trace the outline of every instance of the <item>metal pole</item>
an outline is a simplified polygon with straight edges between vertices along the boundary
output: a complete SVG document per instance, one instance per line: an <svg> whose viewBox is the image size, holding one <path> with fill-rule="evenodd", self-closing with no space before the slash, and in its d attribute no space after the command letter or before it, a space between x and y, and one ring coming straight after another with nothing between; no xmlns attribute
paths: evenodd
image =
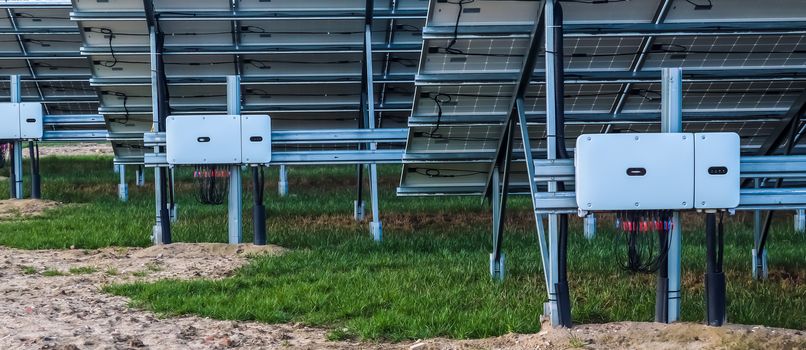
<svg viewBox="0 0 806 350"><path fill-rule="evenodd" d="M138 165L138 167L135 174L136 175L136 179L135 183L137 187L143 187L145 184L145 176L144 171L142 165Z"/></svg>
<svg viewBox="0 0 806 350"><path fill-rule="evenodd" d="M672 218L673 227L670 232L670 243L667 260L668 274L667 304L668 323L679 321L680 309L681 265L682 238L680 216L679 211L674 211ZM682 119L682 70L678 68L664 68L662 74L662 106L661 131L667 133L683 132Z"/></svg>
<svg viewBox="0 0 806 350"><path fill-rule="evenodd" d="M158 74L155 68L158 64L157 53L157 35L156 30L152 27L149 32L150 46L151 83L152 109L152 130L159 131L159 112L160 106L158 84ZM154 167L155 198L156 222L152 229L152 237L153 243L158 245L163 243L163 237L161 221L162 190L161 185L161 172L159 167ZM160 153L160 147L154 146L154 153Z"/></svg>
<svg viewBox="0 0 806 350"><path fill-rule="evenodd" d="M279 172L278 193L280 197L287 197L289 189L286 165L281 165Z"/></svg>
<svg viewBox="0 0 806 350"><path fill-rule="evenodd" d="M583 219L584 223L584 237L589 240L591 240L596 237L597 223L597 219L594 213L590 213Z"/></svg>
<svg viewBox="0 0 806 350"><path fill-rule="evenodd" d="M531 140L529 139L529 135L525 110L525 100L520 96L516 101L516 106L518 114L518 121L521 133L521 137L524 150L524 154L526 161L527 172L529 179L531 197L533 205L535 200L534 196L538 193L538 187L535 181L535 176L536 172L532 152ZM547 291L550 291L550 279L548 270L549 264L548 250L547 246L544 223L544 215L538 214L536 209L533 207L541 258L541 263L544 273L544 280L546 284Z"/></svg>
<svg viewBox="0 0 806 350"><path fill-rule="evenodd" d="M753 220L754 218L754 247L751 252L752 256L752 277L756 280L766 280L768 275L767 266L767 259L766 248L759 257L758 252L760 248L763 231L762 214L762 210L754 210ZM762 183L760 179L754 179L754 188L760 188Z"/></svg>
<svg viewBox="0 0 806 350"><path fill-rule="evenodd" d="M806 232L806 210L802 209L798 209L795 214L794 217L794 228L795 232L799 233L803 233Z"/></svg>
<svg viewBox="0 0 806 350"><path fill-rule="evenodd" d="M252 168L253 175L254 195L253 218L253 243L256 245L267 245L266 224L266 211L263 200L264 194L264 177L263 168L260 166L256 166Z"/></svg>
<svg viewBox="0 0 806 350"><path fill-rule="evenodd" d="M14 181L15 193L16 199L24 199L23 178L23 154L22 149L23 145L21 141L14 141Z"/></svg>
<svg viewBox="0 0 806 350"><path fill-rule="evenodd" d="M119 199L123 202L128 202L128 186L126 180L125 173L126 173L125 169L125 165L118 165L119 169L118 173L119 173L120 182L118 187L118 191Z"/></svg>
<svg viewBox="0 0 806 350"><path fill-rule="evenodd" d="M499 167L496 167L492 175L491 200L493 215L492 243L493 247L493 251L490 255L490 272L492 280L503 281L504 277L504 257L500 247L501 241L501 236L502 205L502 197L501 190L502 190Z"/></svg>
<svg viewBox="0 0 806 350"><path fill-rule="evenodd" d="M549 289L549 299L547 309L552 325L561 325L558 301L557 286L559 279L559 214L548 214L548 237L549 259L548 273L550 278ZM558 154L556 136L557 129L556 120L557 109L556 100L556 58L554 54L546 54L545 58L546 72L546 100L547 116L546 120L547 146L547 159L556 161ZM553 30L556 26L555 21L554 0L547 0L545 4L545 48L546 52L556 52L556 44ZM558 192L558 183L554 181L548 181L548 192Z"/></svg>
<svg viewBox="0 0 806 350"><path fill-rule="evenodd" d="M8 168L9 172L8 181L9 183L10 199L15 199L16 197L14 173L14 157L13 144L11 144L9 150Z"/></svg>
<svg viewBox="0 0 806 350"><path fill-rule="evenodd" d="M175 194L176 192L176 183L175 168L170 168L170 184L171 202L170 213L171 223L176 223L178 220L178 205L176 202Z"/></svg>
<svg viewBox="0 0 806 350"><path fill-rule="evenodd" d="M365 203L363 199L364 164L357 164L356 167L357 189L357 198L354 202L354 220L358 222L363 222L365 219ZM362 106L366 106L365 105L362 97ZM361 146L359 146L359 150L362 150Z"/></svg>
<svg viewBox="0 0 806 350"><path fill-rule="evenodd" d="M230 167L228 206L228 240L230 244L237 244L242 242L242 178L240 165L235 165ZM233 115L240 116L241 106L241 89L239 76L227 76L227 98L228 114Z"/></svg>
<svg viewBox="0 0 806 350"><path fill-rule="evenodd" d="M375 119L375 107L372 46L372 22L374 9L372 0L367 0L365 18L364 55L364 70L366 86L365 88L366 94L364 101L366 105L368 128L374 130L376 126ZM375 241L382 241L382 224L380 220L379 207L378 173L377 164L369 164L370 180L370 189L372 217L372 221L370 224L370 233ZM370 150L373 151L377 150L377 143L370 143Z"/></svg>
<svg viewBox="0 0 806 350"><path fill-rule="evenodd" d="M29 149L31 168L31 199L41 199L41 184L40 165L39 148L38 143L31 141L29 143Z"/></svg>
<svg viewBox="0 0 806 350"><path fill-rule="evenodd" d="M24 199L23 184L23 157L22 142L18 140L13 142L13 176L14 198L17 199ZM10 78L10 95L12 103L22 103L22 96L21 75L12 75Z"/></svg>

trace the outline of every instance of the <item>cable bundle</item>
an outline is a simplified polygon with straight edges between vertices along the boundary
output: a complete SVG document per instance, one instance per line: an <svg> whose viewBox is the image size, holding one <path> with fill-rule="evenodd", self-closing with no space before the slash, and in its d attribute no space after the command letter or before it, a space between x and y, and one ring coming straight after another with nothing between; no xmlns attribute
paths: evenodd
<svg viewBox="0 0 806 350"><path fill-rule="evenodd" d="M631 272L649 274L657 272L667 257L670 244L670 232L673 228L672 211L628 211L616 213L616 228L619 232L616 248L623 243L627 251L617 254L625 256L625 260L622 264L623 268ZM623 238L624 242L620 242Z"/></svg>
<svg viewBox="0 0 806 350"><path fill-rule="evenodd" d="M196 165L193 177L197 192L197 199L200 203L210 205L217 205L223 203L228 192L228 188L230 172L224 166L208 165Z"/></svg>
<svg viewBox="0 0 806 350"><path fill-rule="evenodd" d="M8 150L9 152L9 144L0 144L0 169L4 168L5 166Z"/></svg>

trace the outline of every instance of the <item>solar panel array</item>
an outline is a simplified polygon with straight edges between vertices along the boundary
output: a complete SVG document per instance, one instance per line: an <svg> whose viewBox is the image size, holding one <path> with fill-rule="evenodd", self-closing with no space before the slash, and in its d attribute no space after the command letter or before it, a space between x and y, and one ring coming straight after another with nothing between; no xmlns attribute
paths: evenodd
<svg viewBox="0 0 806 350"><path fill-rule="evenodd" d="M165 42L163 55L169 90L171 114L226 113L226 76L239 74L242 82L242 113L266 113L272 116L274 130L305 130L357 128L361 117L360 111L365 4L363 0L327 0L305 1L277 0L209 0L201 1L155 0L154 5ZM75 0L72 17L81 26L84 42L82 53L89 56L92 64L93 82L101 96L101 111L106 117L110 131L138 134L151 130L150 52L148 30L142 0L125 0L110 2ZM419 58L427 3L423 0L376 0L372 36L377 122L380 127L404 127L411 109L414 76ZM141 162L143 154L142 142L116 143L118 161ZM331 149L356 146L343 144L317 147ZM305 144L285 147L306 148Z"/></svg>
<svg viewBox="0 0 806 350"><path fill-rule="evenodd" d="M44 102L45 112L49 115L97 114L98 104L98 96L89 84L90 71L87 59L80 54L81 36L76 24L70 20L69 14L72 8L69 1L5 1L0 4L0 81L0 99L10 100L8 75L20 75L22 79L22 99L26 102Z"/></svg>
<svg viewBox="0 0 806 350"><path fill-rule="evenodd" d="M575 139L581 133L659 131L661 104L661 68L682 67L685 73L683 104L685 132L732 131L741 134L743 149L749 152L761 146L782 117L806 89L806 3L796 0L776 0L762 6L750 0L708 1L663 0L659 1L564 1L564 41L566 142L571 150ZM484 188L513 97L513 88L518 78L542 1L486 0L453 1L433 0L430 4L418 74L403 173L398 194L479 194ZM538 158L545 158L545 54L541 45L538 62L525 98L533 154ZM521 184L528 183L521 164L515 164L513 192L528 191ZM522 153L522 147L516 138L515 150Z"/></svg>

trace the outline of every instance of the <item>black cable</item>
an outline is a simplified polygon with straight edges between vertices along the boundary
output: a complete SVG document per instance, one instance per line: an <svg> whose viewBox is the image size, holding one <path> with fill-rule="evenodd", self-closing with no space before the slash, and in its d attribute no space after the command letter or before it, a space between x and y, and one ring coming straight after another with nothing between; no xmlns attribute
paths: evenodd
<svg viewBox="0 0 806 350"><path fill-rule="evenodd" d="M437 133L441 125L441 120L443 113L443 104L451 102L452 100L451 96L443 93L438 93L432 98L436 104L438 110L436 123L429 133L429 137L434 138L442 138L441 134Z"/></svg>
<svg viewBox="0 0 806 350"><path fill-rule="evenodd" d="M410 168L409 171L432 178L448 178L467 177L482 174L487 174L487 171L481 171L458 169L446 169L424 168ZM460 174L442 174L443 171L451 172Z"/></svg>
<svg viewBox="0 0 806 350"><path fill-rule="evenodd" d="M102 61L101 65L107 68L111 68L115 67L118 63L118 59L116 55L114 50L113 43L114 34L112 30L108 28L101 28L101 33L109 37L108 41L108 45L110 53L112 57L113 61L112 63L108 63L108 61Z"/></svg>
<svg viewBox="0 0 806 350"><path fill-rule="evenodd" d="M720 212L719 219L717 227L717 247L718 245L717 258L716 269L718 273L723 273L724 249L724 221L723 223L724 212Z"/></svg>
<svg viewBox="0 0 806 350"><path fill-rule="evenodd" d="M111 122L113 122L124 125L128 125L130 118L130 112L127 104L130 96L124 92L116 91L102 91L101 94L104 95L110 95L118 97L123 99L122 104L124 111L124 119L122 122L115 118L110 119ZM151 96L131 96L134 97L145 98Z"/></svg>
<svg viewBox="0 0 806 350"><path fill-rule="evenodd" d="M42 47L48 47L52 46L48 43L65 43L78 44L83 42L79 40L71 40L49 39L37 39L27 38L22 40L26 43L36 44Z"/></svg>
<svg viewBox="0 0 806 350"><path fill-rule="evenodd" d="M458 6L458 10L454 27L453 37L445 49L447 53L452 53L453 47L456 43L458 39L459 26L465 3L466 4L472 3L476 0L462 0L454 1L446 0L447 3L456 5Z"/></svg>
<svg viewBox="0 0 806 350"><path fill-rule="evenodd" d="M61 20L68 21L71 19L70 18L51 16L43 16L35 15L30 13L22 12L18 12L14 14L16 17L30 19L40 19Z"/></svg>

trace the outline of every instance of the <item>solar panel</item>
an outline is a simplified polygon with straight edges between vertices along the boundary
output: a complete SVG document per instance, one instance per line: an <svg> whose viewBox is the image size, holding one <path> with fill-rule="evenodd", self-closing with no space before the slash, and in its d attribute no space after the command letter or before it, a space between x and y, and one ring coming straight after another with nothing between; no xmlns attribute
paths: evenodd
<svg viewBox="0 0 806 350"><path fill-rule="evenodd" d="M165 42L163 54L172 114L223 113L227 106L225 76L241 75L243 113L268 113L273 117L275 130L303 130L355 128L359 125L364 34L365 0L317 1L201 1L189 6L187 2L160 0L153 2ZM82 52L90 56L93 68L93 82L102 97L101 110L106 116L110 130L141 134L151 129L150 45L142 1L95 2L77 0L72 16L82 29L84 44ZM422 44L421 34L426 12L426 2L419 0L388 1L378 0L375 4L372 36L377 122L383 127L401 127L412 105L413 83ZM143 161L141 153L128 161Z"/></svg>
<svg viewBox="0 0 806 350"><path fill-rule="evenodd" d="M708 11L684 1L600 2L564 1L565 37L564 45L566 136L569 150L578 135L583 133L660 131L660 69L681 66L685 75L683 110L686 131L732 131L741 134L743 149L749 152L761 146L775 124L804 92L806 60L805 33L802 21L806 16L806 4L796 1L780 0L760 11L748 1L736 0L728 6L715 4ZM415 78L416 90L410 121L410 134L399 194L452 194L450 180L419 170L469 162L486 176L468 176L455 186L466 190L471 179L479 192L486 184L488 172L511 105L514 85L519 78L540 1L504 1L480 0L458 3L435 0L430 4L419 71ZM537 65L524 100L534 156L545 157L545 131L544 52L539 52Z"/></svg>
<svg viewBox="0 0 806 350"><path fill-rule="evenodd" d="M90 74L87 60L80 55L81 38L76 24L70 21L69 13L71 8L70 3L65 1L32 2L28 1L6 1L0 5L0 76L21 75L23 80L22 97L24 102L43 102L47 114L95 114L93 107L97 108L97 96L94 90L89 87L88 79ZM0 99L10 99L7 80L0 84Z"/></svg>

